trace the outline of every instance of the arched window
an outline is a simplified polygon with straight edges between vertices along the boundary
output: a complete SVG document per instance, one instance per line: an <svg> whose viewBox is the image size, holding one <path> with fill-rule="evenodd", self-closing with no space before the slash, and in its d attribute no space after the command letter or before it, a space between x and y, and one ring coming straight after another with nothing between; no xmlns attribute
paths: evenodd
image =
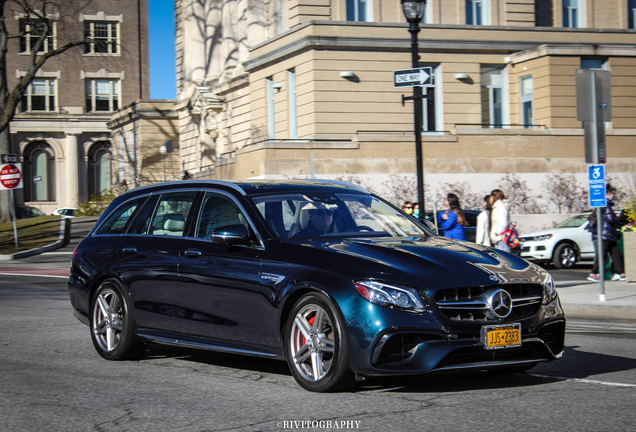
<svg viewBox="0 0 636 432"><path fill-rule="evenodd" d="M90 149L88 153L89 162L88 167L89 196L94 194L98 194L105 190L111 190L111 147L109 142L102 141L93 145Z"/></svg>
<svg viewBox="0 0 636 432"><path fill-rule="evenodd" d="M23 152L24 188L24 193L25 201L56 201L55 191L56 182L55 175L55 154L52 148L44 142L40 141L29 144Z"/></svg>

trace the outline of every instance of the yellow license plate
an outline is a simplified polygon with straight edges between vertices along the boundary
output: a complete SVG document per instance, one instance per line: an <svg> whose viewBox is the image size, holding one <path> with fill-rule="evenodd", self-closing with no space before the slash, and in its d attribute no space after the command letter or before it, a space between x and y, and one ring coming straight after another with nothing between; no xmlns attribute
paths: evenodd
<svg viewBox="0 0 636 432"><path fill-rule="evenodd" d="M502 349L522 346L521 345L521 327L520 323L511 323L513 324L497 325L489 325L481 327L481 340L486 350Z"/></svg>

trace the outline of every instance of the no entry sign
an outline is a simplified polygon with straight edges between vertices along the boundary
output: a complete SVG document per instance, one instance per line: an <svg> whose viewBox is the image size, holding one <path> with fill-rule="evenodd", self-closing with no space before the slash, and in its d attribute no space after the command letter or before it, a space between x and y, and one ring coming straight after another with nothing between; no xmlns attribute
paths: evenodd
<svg viewBox="0 0 636 432"><path fill-rule="evenodd" d="M21 164L16 163L14 164L9 164L3 165L0 171L0 189L17 189L23 187L22 181Z"/></svg>

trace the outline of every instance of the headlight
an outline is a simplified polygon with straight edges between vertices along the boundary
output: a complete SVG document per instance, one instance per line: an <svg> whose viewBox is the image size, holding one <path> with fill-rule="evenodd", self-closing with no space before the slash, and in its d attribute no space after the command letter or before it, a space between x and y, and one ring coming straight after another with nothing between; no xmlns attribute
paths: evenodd
<svg viewBox="0 0 636 432"><path fill-rule="evenodd" d="M390 308L396 308L412 312L425 312L426 308L419 297L418 293L413 289L405 287L399 287L371 280L365 280L363 281L355 281L354 285L358 293L365 299L371 303Z"/></svg>
<svg viewBox="0 0 636 432"><path fill-rule="evenodd" d="M543 278L542 282L543 288L543 296L542 303L547 304L551 302L556 298L557 294L554 284L553 280L550 274L546 272L541 272Z"/></svg>
<svg viewBox="0 0 636 432"><path fill-rule="evenodd" d="M544 234L546 235L542 235L533 237L521 237L520 240L521 242L534 241L545 241L550 239L553 235L551 234Z"/></svg>

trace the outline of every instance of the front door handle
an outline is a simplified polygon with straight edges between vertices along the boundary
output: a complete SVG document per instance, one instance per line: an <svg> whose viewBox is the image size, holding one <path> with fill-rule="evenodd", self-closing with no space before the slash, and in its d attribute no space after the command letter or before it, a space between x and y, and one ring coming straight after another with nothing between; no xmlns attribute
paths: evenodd
<svg viewBox="0 0 636 432"><path fill-rule="evenodd" d="M188 249L190 250L187 250L183 253L188 257L198 257L201 255L201 251L192 249Z"/></svg>
<svg viewBox="0 0 636 432"><path fill-rule="evenodd" d="M122 248L122 252L126 254L133 254L137 252L137 249L133 247L124 247L126 248Z"/></svg>

